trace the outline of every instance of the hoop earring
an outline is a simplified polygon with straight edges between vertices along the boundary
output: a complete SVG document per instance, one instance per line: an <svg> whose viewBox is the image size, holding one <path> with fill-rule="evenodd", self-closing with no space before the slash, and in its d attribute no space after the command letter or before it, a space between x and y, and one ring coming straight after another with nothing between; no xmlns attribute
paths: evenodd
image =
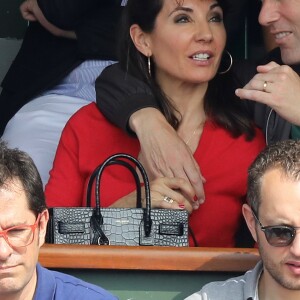
<svg viewBox="0 0 300 300"><path fill-rule="evenodd" d="M148 71L150 78L151 76L151 59L149 55L148 57Z"/></svg>
<svg viewBox="0 0 300 300"><path fill-rule="evenodd" d="M224 51L228 54L230 62L229 67L223 71L217 73L222 75L228 72L231 68L233 63L233 59L231 53L230 55L229 51L226 50Z"/></svg>

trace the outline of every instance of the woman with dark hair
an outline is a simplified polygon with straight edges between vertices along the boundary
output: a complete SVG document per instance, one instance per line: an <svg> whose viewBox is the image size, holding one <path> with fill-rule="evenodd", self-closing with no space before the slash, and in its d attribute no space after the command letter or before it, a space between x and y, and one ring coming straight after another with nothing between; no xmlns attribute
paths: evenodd
<svg viewBox="0 0 300 300"><path fill-rule="evenodd" d="M223 22L223 8L221 1L211 0L206 1L192 0L128 0L121 24L122 31L120 45L120 64L125 71L136 76L149 83L153 92L164 115L189 147L195 159L202 167L202 173L207 181L205 185L206 201L201 206L190 183L181 178L163 177L151 181L152 206L158 208L187 209L190 213L190 227L193 233L189 245L231 247L235 246L235 237L241 221L241 209L246 193L247 168L264 146L264 140L261 132L255 128L238 100L226 90L227 82L232 79L230 73L222 74L228 67L220 66L226 42L226 34ZM78 111L68 122L62 134L50 178L45 191L48 206L84 206L87 183L92 172L105 158L117 152L125 152L143 160L140 156L141 148L137 139L130 137L105 119L95 104L90 104ZM102 206L135 207L135 185L124 169L116 167L107 170L102 179Z"/></svg>

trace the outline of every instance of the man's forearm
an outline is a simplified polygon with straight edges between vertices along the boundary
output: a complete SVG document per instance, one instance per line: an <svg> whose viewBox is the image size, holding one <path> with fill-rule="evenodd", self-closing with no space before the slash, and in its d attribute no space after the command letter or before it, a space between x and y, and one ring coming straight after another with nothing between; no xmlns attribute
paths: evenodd
<svg viewBox="0 0 300 300"><path fill-rule="evenodd" d="M96 94L97 104L100 109L109 120L124 130L130 133L130 130L128 124L130 117L134 112L147 107L159 108L159 107L150 89L147 84L123 71L118 64L106 68L98 78L96 82Z"/></svg>
<svg viewBox="0 0 300 300"><path fill-rule="evenodd" d="M26 20L30 22L38 22L48 31L52 34L56 36L61 37L72 39L76 39L76 35L74 31L67 31L60 28L49 22L44 15L43 11L40 8L37 2L37 0L25 0L20 6L20 10L22 17Z"/></svg>

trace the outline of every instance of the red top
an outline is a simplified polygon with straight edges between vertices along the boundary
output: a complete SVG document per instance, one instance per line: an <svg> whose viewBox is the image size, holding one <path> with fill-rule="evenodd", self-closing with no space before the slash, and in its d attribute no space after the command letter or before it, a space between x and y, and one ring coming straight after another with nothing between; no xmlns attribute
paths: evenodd
<svg viewBox="0 0 300 300"><path fill-rule="evenodd" d="M206 202L190 215L190 225L200 246L211 247L235 247L235 235L242 216L241 207L245 199L247 180L247 169L256 156L265 146L264 137L258 128L256 138L250 142L246 141L244 136L235 139L225 130L208 121L205 125L199 144L194 156L201 168L202 174L206 179L205 188ZM123 152L130 154L137 158L140 148L138 140L128 135L108 121L98 109L94 102L78 110L71 118L63 131L54 162L53 168L50 173L50 178L45 190L47 205L51 207L62 207L67 206L72 207L85 206L87 182L92 171L102 162L112 154ZM101 206L106 207L110 206L113 202L135 190L135 184L131 174L124 167L116 166L111 166L105 170L101 180ZM191 239L189 244L193 245Z"/></svg>

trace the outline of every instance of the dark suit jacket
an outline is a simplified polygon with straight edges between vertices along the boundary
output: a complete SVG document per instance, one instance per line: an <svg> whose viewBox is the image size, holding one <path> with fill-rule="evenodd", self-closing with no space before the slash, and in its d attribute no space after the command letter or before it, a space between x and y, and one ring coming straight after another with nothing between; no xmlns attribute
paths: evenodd
<svg viewBox="0 0 300 300"><path fill-rule="evenodd" d="M121 0L38 0L39 5L45 16L51 23L63 29L74 30L77 36L77 40L70 40L53 36L37 22L30 23L24 37L22 45L16 57L6 75L2 83L3 90L0 96L0 135L1 135L8 121L22 106L42 92L54 86L72 70L82 62L87 59L116 60L115 42L117 33L116 30L122 8L120 5Z"/></svg>

